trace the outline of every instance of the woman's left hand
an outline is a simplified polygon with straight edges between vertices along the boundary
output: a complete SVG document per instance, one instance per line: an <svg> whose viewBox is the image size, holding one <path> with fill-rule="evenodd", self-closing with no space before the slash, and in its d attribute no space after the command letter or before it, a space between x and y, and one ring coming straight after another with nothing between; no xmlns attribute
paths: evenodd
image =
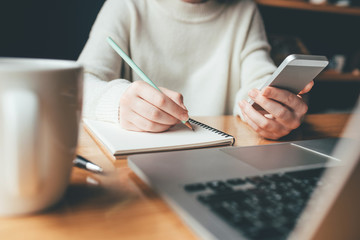
<svg viewBox="0 0 360 240"><path fill-rule="evenodd" d="M298 128L301 124L302 120L308 109L307 105L300 95L309 92L315 83L312 81L297 95L285 90L273 87L267 87L260 91L257 89L252 89L249 93L250 98L266 111L258 111L246 101L242 100L239 104L245 121L262 137L275 140L288 134L294 129Z"/></svg>

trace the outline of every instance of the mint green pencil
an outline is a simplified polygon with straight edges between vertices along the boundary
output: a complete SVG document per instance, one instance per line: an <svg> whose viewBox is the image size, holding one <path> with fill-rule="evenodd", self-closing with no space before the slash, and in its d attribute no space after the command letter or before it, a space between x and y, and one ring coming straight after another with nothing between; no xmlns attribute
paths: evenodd
<svg viewBox="0 0 360 240"><path fill-rule="evenodd" d="M161 91L146 75L135 63L123 50L119 47L111 37L107 37L107 40L110 45L122 58L139 76L140 78L150 85L156 89L161 92ZM188 120L186 121L182 121L182 123L192 130L194 129L192 127Z"/></svg>

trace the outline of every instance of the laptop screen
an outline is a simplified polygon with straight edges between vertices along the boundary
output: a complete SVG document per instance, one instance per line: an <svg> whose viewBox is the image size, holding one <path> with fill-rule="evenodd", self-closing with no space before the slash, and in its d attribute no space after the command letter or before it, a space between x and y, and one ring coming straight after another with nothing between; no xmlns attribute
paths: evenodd
<svg viewBox="0 0 360 240"><path fill-rule="evenodd" d="M360 229L358 225L360 221L360 191L359 187L360 179L360 98L342 136L345 140L340 140L335 149L333 156L343 161L344 165L341 167L328 168L323 177L322 181L327 187L319 187L315 192L299 222L297 229L293 232L292 237L302 239L360 239ZM352 142L350 145L348 139Z"/></svg>

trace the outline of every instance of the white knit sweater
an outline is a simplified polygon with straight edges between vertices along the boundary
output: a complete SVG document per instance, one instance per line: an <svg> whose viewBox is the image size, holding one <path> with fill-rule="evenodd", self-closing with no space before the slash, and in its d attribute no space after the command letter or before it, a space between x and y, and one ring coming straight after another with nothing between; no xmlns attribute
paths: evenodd
<svg viewBox="0 0 360 240"><path fill-rule="evenodd" d="M84 117L114 122L118 122L119 99L132 81L141 80L107 43L106 37L111 36L120 46L149 77L158 86L165 87L183 94L185 105L193 116L236 114L240 114L240 109L236 103L240 100L246 98L248 90L257 86L274 71L275 67L269 56L269 49L262 21L255 3L250 0L210 0L204 3L196 4L187 3L180 0L107 0L99 14L93 27L86 45L79 58L79 62L85 66L84 101Z"/></svg>

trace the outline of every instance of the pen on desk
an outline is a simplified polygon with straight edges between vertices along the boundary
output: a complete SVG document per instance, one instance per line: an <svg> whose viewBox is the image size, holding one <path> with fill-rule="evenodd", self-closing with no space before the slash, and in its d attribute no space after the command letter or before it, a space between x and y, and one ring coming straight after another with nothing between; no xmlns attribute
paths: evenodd
<svg viewBox="0 0 360 240"><path fill-rule="evenodd" d="M121 48L117 45L111 37L107 37L107 40L110 45L121 57L139 76L140 78L156 89L161 92L161 91L147 76L135 63ZM194 130L190 123L189 124L189 120L185 121L182 121L182 123L186 125L189 129Z"/></svg>
<svg viewBox="0 0 360 240"><path fill-rule="evenodd" d="M76 159L73 161L74 165L80 168L81 168L97 173L102 173L103 171L103 169L97 165L93 163L81 156L77 155Z"/></svg>

